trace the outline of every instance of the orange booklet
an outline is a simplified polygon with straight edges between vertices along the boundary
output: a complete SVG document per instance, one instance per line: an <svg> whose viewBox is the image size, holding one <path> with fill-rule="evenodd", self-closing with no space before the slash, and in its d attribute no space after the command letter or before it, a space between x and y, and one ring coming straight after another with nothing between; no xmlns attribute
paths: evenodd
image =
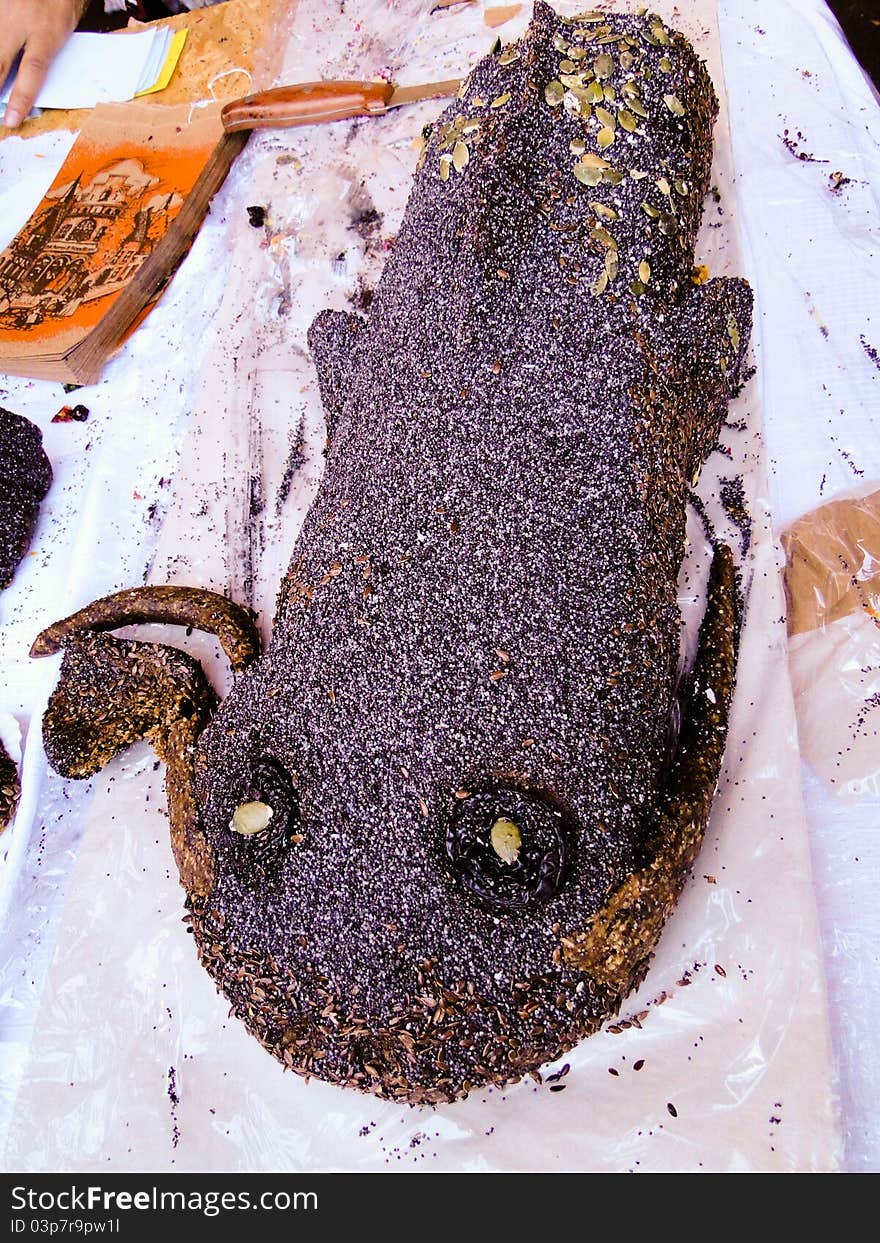
<svg viewBox="0 0 880 1243"><path fill-rule="evenodd" d="M95 108L48 191L26 224L0 256L0 372L83 384L95 382L105 362L154 301L188 250L213 196L247 135L223 135L218 106L165 108L136 102Z"/></svg>

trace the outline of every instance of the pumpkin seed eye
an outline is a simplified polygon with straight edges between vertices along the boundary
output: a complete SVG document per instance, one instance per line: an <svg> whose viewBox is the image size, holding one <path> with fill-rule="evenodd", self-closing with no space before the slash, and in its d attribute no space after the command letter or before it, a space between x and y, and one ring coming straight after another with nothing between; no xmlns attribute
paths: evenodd
<svg viewBox="0 0 880 1243"><path fill-rule="evenodd" d="M533 909L553 897L564 883L568 860L575 834L569 815L548 792L514 785L492 783L483 787L459 792L447 826L446 850L454 872L461 884L486 905L496 910L520 911Z"/></svg>
<svg viewBox="0 0 880 1243"><path fill-rule="evenodd" d="M236 808L229 825L231 830L244 836L252 836L261 832L267 828L273 816L273 808L262 801L245 801Z"/></svg>

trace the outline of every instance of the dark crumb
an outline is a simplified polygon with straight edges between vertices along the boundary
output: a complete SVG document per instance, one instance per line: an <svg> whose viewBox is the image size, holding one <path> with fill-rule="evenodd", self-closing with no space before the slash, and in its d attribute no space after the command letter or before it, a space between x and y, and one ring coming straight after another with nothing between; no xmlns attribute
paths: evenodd
<svg viewBox="0 0 880 1243"><path fill-rule="evenodd" d="M842 188L852 182L852 179L846 176L840 171L835 171L829 174L829 188L832 193L839 193Z"/></svg>
<svg viewBox="0 0 880 1243"><path fill-rule="evenodd" d="M677 1118L678 1115L677 1110L673 1103L667 1102L666 1108L669 1113L673 1118Z"/></svg>
<svg viewBox="0 0 880 1243"><path fill-rule="evenodd" d="M557 1082L566 1076L570 1070L570 1063L565 1063L561 1069L547 1076L545 1082L549 1084Z"/></svg>
<svg viewBox="0 0 880 1243"><path fill-rule="evenodd" d="M89 417L90 409L80 403L72 407L65 405L52 418L52 423L63 423L72 421L83 422Z"/></svg>
<svg viewBox="0 0 880 1243"><path fill-rule="evenodd" d="M167 1092L171 1105L172 1133L172 1144L173 1148L177 1148L180 1138L180 1131L177 1119L177 1108L180 1102L176 1087L176 1069L172 1066L168 1070L168 1083Z"/></svg>
<svg viewBox="0 0 880 1243"><path fill-rule="evenodd" d="M751 517L748 511L742 478L737 476L732 478L724 478L720 480L720 499L726 513L739 532L741 540L741 552L744 557L751 547L752 529Z"/></svg>
<svg viewBox="0 0 880 1243"><path fill-rule="evenodd" d="M289 495L292 484L295 477L305 464L306 460L305 442L302 427L300 427L299 433L291 443L290 449L284 472L278 491L276 506L276 516L278 516Z"/></svg>
<svg viewBox="0 0 880 1243"><path fill-rule="evenodd" d="M866 354L871 360L876 368L880 371L880 356L877 349L868 342L864 334L860 334L860 342Z"/></svg>
<svg viewBox="0 0 880 1243"><path fill-rule="evenodd" d="M644 1059L640 1058L633 1063L633 1071L640 1071L643 1067L645 1063Z"/></svg>
<svg viewBox="0 0 880 1243"><path fill-rule="evenodd" d="M264 226L266 217L266 207L259 205L254 205L247 207L249 223L253 228L261 228Z"/></svg>
<svg viewBox="0 0 880 1243"><path fill-rule="evenodd" d="M562 1084L554 1084L549 1087L550 1092L557 1093L565 1090L566 1085Z"/></svg>
<svg viewBox="0 0 880 1243"><path fill-rule="evenodd" d="M804 135L798 130L793 134L787 127L780 138L787 150L797 159L803 162L828 164L828 160L817 157L811 153L801 150L800 145L804 140Z"/></svg>

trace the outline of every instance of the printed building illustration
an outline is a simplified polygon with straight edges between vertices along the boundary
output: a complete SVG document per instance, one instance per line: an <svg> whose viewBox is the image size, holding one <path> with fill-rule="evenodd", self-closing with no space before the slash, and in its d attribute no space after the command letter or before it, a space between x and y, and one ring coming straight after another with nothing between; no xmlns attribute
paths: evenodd
<svg viewBox="0 0 880 1243"><path fill-rule="evenodd" d="M164 233L184 201L178 192L161 193L154 190L160 181L137 159L127 158L108 165L88 179L80 175L67 184L50 191L30 220L0 257L0 327L23 329L41 324L47 319L74 316L81 306L115 292L130 281Z"/></svg>

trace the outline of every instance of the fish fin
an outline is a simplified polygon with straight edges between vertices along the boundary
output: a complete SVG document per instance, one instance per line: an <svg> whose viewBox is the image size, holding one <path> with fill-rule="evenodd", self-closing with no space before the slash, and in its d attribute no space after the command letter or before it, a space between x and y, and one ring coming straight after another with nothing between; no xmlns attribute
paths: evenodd
<svg viewBox="0 0 880 1243"><path fill-rule="evenodd" d="M321 397L325 412L329 437L334 434L348 391L348 378L351 372L357 338L366 326L366 321L355 315L345 312L329 310L320 313L313 322L308 333L308 343L317 371Z"/></svg>
<svg viewBox="0 0 880 1243"><path fill-rule="evenodd" d="M20 797L20 784L17 766L7 752L2 740L0 740L0 834L7 827L14 817Z"/></svg>
<svg viewBox="0 0 880 1243"><path fill-rule="evenodd" d="M589 974L596 989L612 1002L621 1000L642 978L664 923L676 903L703 839L721 768L735 677L737 616L735 573L732 551L725 545L718 545L714 555L688 706L683 720L677 754L671 769L658 826L648 842L645 854L648 862L627 878L592 919L588 929L562 937L562 952L565 965Z"/></svg>
<svg viewBox="0 0 880 1243"><path fill-rule="evenodd" d="M714 278L701 285L692 287L681 310L678 330L670 337L681 344L685 355L679 362L682 371L691 377L692 438L687 466L689 478L693 479L715 445L731 399L738 391L746 377L748 348L752 325L753 293L747 282L739 278Z"/></svg>
<svg viewBox="0 0 880 1243"><path fill-rule="evenodd" d="M166 787L168 796L172 847L184 887L191 893L209 893L213 880L213 853L200 829L195 799L194 770L195 743L214 713L217 699L198 662L186 654L166 645L142 643L90 631L66 637L60 676L43 717L43 740L50 764L62 777L89 778L133 742L148 739L167 766Z"/></svg>

